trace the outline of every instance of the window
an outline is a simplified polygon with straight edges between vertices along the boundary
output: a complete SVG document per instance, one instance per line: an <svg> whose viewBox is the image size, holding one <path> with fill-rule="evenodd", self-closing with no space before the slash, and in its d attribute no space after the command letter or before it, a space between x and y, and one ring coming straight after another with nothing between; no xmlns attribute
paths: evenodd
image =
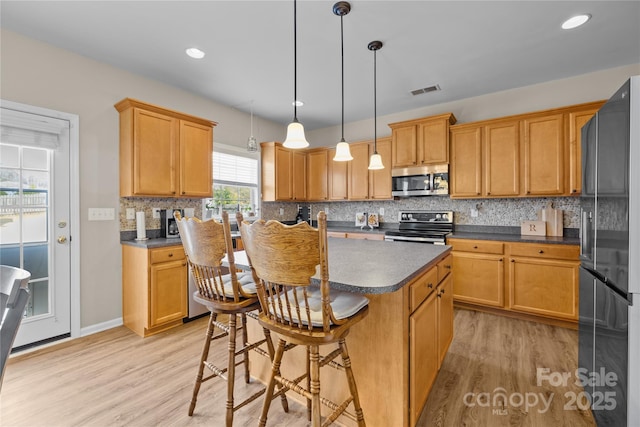
<svg viewBox="0 0 640 427"><path fill-rule="evenodd" d="M203 203L203 215L204 219L213 218L219 218L223 211L227 211L232 219L238 210L248 217L256 216L258 205L258 159L214 151L213 156L213 198L205 199Z"/></svg>

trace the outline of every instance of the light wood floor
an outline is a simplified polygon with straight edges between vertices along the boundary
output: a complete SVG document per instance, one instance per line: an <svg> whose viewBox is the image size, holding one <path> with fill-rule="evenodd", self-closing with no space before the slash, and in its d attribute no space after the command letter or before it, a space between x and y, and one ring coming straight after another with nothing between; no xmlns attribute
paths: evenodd
<svg viewBox="0 0 640 427"><path fill-rule="evenodd" d="M0 426L224 426L225 383L213 380L203 385L193 417L188 417L187 412L207 319L200 319L167 332L144 339L121 327L11 358L6 369L0 400ZM536 367L549 368L551 372L574 372L577 362L577 332L570 330L466 310L456 310L454 339L418 424L420 426L594 426L589 414L573 410L564 410L565 393L580 391L570 388L536 387ZM492 406L467 406L464 402L474 402L469 393L488 393L492 400L498 387L503 387L507 398L518 404L515 393L545 393L547 400L553 392L551 408L542 414L542 403L525 411L524 406L499 408L499 414ZM290 413L284 414L278 401L271 405L268 426L306 427L306 408L290 400ZM234 426L257 426L261 403L259 399L236 413ZM237 399L254 391L257 384L246 385L238 379ZM215 350L224 353L226 344L218 343Z"/></svg>

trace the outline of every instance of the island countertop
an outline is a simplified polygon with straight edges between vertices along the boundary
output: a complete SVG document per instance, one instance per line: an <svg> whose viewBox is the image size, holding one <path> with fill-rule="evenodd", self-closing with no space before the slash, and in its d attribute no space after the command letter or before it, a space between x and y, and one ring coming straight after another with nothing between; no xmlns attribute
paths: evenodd
<svg viewBox="0 0 640 427"><path fill-rule="evenodd" d="M346 291L363 294L379 294L390 293L398 290L434 266L450 252L451 247L447 245L436 245L420 243L385 241L376 241L356 239L336 238L328 237L328 246L329 280L331 288ZM249 268L245 251L234 252L236 267L243 269Z"/></svg>

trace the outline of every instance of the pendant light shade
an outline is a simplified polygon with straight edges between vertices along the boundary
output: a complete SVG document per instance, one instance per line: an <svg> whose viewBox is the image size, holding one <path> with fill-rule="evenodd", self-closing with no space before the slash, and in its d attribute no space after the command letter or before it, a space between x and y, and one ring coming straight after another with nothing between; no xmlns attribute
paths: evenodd
<svg viewBox="0 0 640 427"><path fill-rule="evenodd" d="M377 100L376 79L377 81L376 68L376 51L382 48L383 44L379 41L373 41L368 44L368 49L374 52L374 152L371 156L370 161L368 168L370 170L377 170L384 169L381 156L377 151Z"/></svg>
<svg viewBox="0 0 640 427"><path fill-rule="evenodd" d="M296 149L309 147L309 144L305 137L303 125L298 121L297 114L297 37L297 5L296 0L294 0L294 117L292 122L288 125L286 138L283 144L284 147Z"/></svg>
<svg viewBox="0 0 640 427"><path fill-rule="evenodd" d="M343 16L349 14L351 6L347 1L341 1L334 4L333 9L333 13L338 16L340 16L341 28L341 80L342 84L341 99L342 112L341 121L342 126L341 139L336 148L335 155L333 159L335 161L348 161L353 160L350 150L349 144L344 140L344 53L343 30Z"/></svg>
<svg viewBox="0 0 640 427"><path fill-rule="evenodd" d="M247 151L252 152L256 152L258 149L258 147L256 139L253 135L253 102L252 100L251 107L251 129L250 136L247 141Z"/></svg>

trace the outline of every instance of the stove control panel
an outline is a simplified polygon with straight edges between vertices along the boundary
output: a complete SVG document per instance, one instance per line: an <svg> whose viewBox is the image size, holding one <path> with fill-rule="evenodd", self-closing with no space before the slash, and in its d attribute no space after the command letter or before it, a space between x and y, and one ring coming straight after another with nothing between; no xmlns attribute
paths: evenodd
<svg viewBox="0 0 640 427"><path fill-rule="evenodd" d="M408 222L424 222L431 223L435 222L442 223L453 223L453 211L403 211L399 212L399 223Z"/></svg>

